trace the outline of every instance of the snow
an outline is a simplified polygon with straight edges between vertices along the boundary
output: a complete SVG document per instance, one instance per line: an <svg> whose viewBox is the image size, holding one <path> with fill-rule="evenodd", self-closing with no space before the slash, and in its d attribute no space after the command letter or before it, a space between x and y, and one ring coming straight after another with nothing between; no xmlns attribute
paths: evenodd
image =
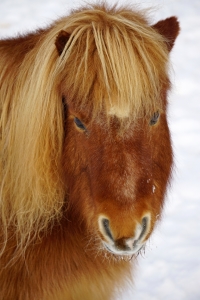
<svg viewBox="0 0 200 300"><path fill-rule="evenodd" d="M181 33L172 52L171 57L173 67L172 76L174 87L170 95L169 121L173 142L176 162L173 183L168 194L162 221L148 243L145 255L141 256L138 261L138 266L135 278L135 286L124 292L120 300L163 300L167 299L178 300L200 300L200 228L197 221L200 209L200 91L200 0L189 0L142 0L140 4L143 7L156 6L151 15L155 21L174 15L178 16L181 26ZM72 8L78 7L84 1L76 0L33 0L0 0L0 37L13 36L19 32L23 32L47 25L53 20L67 12ZM129 0L129 4L136 2ZM112 4L114 0L108 0ZM122 0L118 3L126 3Z"/></svg>

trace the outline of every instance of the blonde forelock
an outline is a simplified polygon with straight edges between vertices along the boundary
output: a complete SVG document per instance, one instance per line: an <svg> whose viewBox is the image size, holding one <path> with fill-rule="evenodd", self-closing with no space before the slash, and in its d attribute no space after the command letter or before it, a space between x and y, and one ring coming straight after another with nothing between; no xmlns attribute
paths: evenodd
<svg viewBox="0 0 200 300"><path fill-rule="evenodd" d="M64 89L70 95L73 100L73 104L79 107L86 107L90 106L93 112L91 117L95 117L103 110L108 118L115 114L120 120L129 119L133 120L136 118L150 115L156 110L163 109L163 102L161 98L161 92L163 87L167 85L168 79L168 54L163 37L150 27L143 14L122 9L111 8L107 11L94 5L93 10L87 10L79 11L70 16L66 23L66 31L71 33L71 37L65 49L61 58L61 67L63 75Z"/></svg>

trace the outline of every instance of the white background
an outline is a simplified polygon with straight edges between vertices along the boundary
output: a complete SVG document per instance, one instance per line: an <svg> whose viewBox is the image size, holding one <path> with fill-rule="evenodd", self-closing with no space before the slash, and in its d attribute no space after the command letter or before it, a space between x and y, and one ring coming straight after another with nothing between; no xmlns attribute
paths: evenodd
<svg viewBox="0 0 200 300"><path fill-rule="evenodd" d="M170 95L169 121L174 147L176 165L173 182L166 200L165 212L161 223L148 243L145 256L139 258L134 290L126 290L123 295L123 300L196 300L200 299L200 171L200 0L173 0L150 1L144 0L140 2L141 7L156 6L152 14L152 23L172 15L178 16L181 26L181 33L172 52L171 57L173 65L172 80L174 87ZM82 2L78 0L0 0L0 37L12 36L19 32L23 33L29 30L48 25L51 21L68 12L72 8L78 7ZM108 0L109 4L115 2L112 0ZM137 2L129 0L129 4ZM126 3L122 0L118 3Z"/></svg>

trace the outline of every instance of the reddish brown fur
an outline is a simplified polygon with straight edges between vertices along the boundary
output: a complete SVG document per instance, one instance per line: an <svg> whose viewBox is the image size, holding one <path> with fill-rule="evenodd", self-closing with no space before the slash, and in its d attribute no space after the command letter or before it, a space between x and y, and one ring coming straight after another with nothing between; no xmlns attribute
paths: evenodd
<svg viewBox="0 0 200 300"><path fill-rule="evenodd" d="M83 299L92 300L112 299L116 287L123 287L131 277L132 264L108 252L101 245L101 239L105 239L99 229L97 218L100 214L106 215L111 221L113 237L117 240L132 237L133 230L146 212L151 212L151 221L149 231L145 239L149 238L162 211L164 198L171 173L172 161L172 151L169 131L166 116L168 83L162 90L164 109L156 126L150 126L148 119L139 119L121 132L120 131L117 117L112 117L109 125L103 113L100 122L91 121L88 116L87 107L77 110L73 103L74 99L66 98L67 106L64 125L65 133L62 162L64 183L66 187L66 200L62 210L62 218L52 226L28 246L23 256L14 256L17 249L17 243L15 235L10 228L8 243L0 261L0 292L2 300L79 300ZM32 48L40 46L40 42L45 36L48 29L22 37L1 41L0 45L1 61L4 61L7 70L4 77L12 70L16 73L25 56ZM170 39L167 49L171 50L179 30L178 24L175 18L171 18L156 24L154 28ZM60 55L66 42L67 34L62 33L56 43ZM87 129L86 134L78 129L74 123L74 116L82 120ZM59 87L63 94L66 90L62 83ZM156 192L151 189L154 185Z"/></svg>
<svg viewBox="0 0 200 300"><path fill-rule="evenodd" d="M176 39L178 35L180 30L179 25L176 19L177 18L172 17L170 18L168 18L165 20L160 21L153 26L158 32L167 38L169 42L167 44L168 49L170 52L172 48L173 48L175 40Z"/></svg>

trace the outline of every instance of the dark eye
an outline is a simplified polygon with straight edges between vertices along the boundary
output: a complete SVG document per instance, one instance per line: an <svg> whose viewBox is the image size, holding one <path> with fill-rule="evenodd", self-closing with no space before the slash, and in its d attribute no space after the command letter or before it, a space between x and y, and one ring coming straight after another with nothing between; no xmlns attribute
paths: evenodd
<svg viewBox="0 0 200 300"><path fill-rule="evenodd" d="M76 117L74 118L74 122L78 128L82 130L86 130L86 128L82 122Z"/></svg>
<svg viewBox="0 0 200 300"><path fill-rule="evenodd" d="M150 124L151 126L156 124L160 116L160 114L158 111L154 113L150 121Z"/></svg>

